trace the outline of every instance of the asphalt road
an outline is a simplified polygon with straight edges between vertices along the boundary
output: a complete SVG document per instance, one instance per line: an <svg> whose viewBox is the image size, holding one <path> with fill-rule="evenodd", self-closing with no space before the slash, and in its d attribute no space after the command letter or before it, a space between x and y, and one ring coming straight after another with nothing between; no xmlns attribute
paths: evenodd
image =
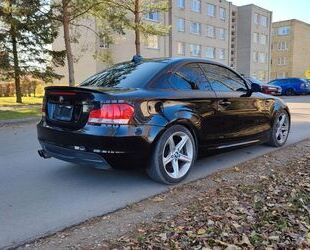
<svg viewBox="0 0 310 250"><path fill-rule="evenodd" d="M37 154L38 145L34 123L22 126L0 128L0 249L16 245L81 222L91 217L105 214L158 193L166 191L169 187L152 182L142 172L130 171L104 171L78 166L53 159L43 160ZM226 168L276 149L262 145L235 150L227 153L223 153L200 159L187 180L197 179L210 174L220 169ZM284 98L289 105L292 113L292 128L288 144L294 143L310 136L310 96Z"/></svg>

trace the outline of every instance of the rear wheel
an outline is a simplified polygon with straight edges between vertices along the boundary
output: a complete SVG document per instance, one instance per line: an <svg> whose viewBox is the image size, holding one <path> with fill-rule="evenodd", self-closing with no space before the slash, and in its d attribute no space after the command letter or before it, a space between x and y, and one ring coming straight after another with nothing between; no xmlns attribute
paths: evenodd
<svg viewBox="0 0 310 250"><path fill-rule="evenodd" d="M290 126L290 121L288 113L284 110L283 110L276 115L273 125L270 138L268 144L275 147L279 147L283 146L286 142L289 134Z"/></svg>
<svg viewBox="0 0 310 250"><path fill-rule="evenodd" d="M295 95L295 93L294 89L290 88L285 91L286 96L291 96Z"/></svg>
<svg viewBox="0 0 310 250"><path fill-rule="evenodd" d="M190 131L186 128L180 125L176 125L167 129L163 134L158 141L156 145L152 156L151 161L147 170L148 175L154 180L166 184L172 184L177 183L181 181L187 176L195 161L197 153L195 141Z"/></svg>

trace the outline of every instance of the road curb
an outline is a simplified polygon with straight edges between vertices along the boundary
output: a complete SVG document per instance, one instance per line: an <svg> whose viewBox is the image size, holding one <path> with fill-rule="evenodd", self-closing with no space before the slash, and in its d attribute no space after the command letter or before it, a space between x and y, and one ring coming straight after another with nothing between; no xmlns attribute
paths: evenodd
<svg viewBox="0 0 310 250"><path fill-rule="evenodd" d="M0 121L0 127L14 125L21 125L34 122L38 122L40 119L40 117L30 117L21 119L16 119L6 120Z"/></svg>

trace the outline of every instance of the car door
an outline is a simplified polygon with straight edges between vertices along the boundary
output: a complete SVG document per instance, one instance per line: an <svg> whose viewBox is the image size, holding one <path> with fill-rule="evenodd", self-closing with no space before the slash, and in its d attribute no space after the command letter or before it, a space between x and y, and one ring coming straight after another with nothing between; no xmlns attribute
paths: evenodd
<svg viewBox="0 0 310 250"><path fill-rule="evenodd" d="M267 132L270 128L268 112L265 108L265 99L257 97L260 95L249 95L248 86L243 78L231 70L223 66L212 64L201 64L207 78L211 84L211 88L215 91L217 100L217 111L214 116L211 132L218 138L218 143L223 144L229 144L254 141L258 140L259 136Z"/></svg>
<svg viewBox="0 0 310 250"><path fill-rule="evenodd" d="M216 96L209 83L202 69L198 63L191 63L193 62L179 65L174 69L170 71L169 84L164 84L163 81L157 81L161 83L156 85L156 88L163 89L167 89L167 91L171 91L176 95L173 97L169 97L169 99L163 103L163 110L164 116L170 120L183 119L190 120L191 122L197 129L200 144L205 145L212 139L213 135L210 130L211 128L208 124L215 124L213 121L217 106Z"/></svg>

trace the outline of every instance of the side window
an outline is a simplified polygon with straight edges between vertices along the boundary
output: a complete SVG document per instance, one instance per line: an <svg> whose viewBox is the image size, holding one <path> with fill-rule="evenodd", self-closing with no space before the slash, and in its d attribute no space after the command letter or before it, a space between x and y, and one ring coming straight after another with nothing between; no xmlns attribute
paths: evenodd
<svg viewBox="0 0 310 250"><path fill-rule="evenodd" d="M229 92L236 92L234 91L246 92L247 90L245 81L240 77L232 71L224 67L217 65L210 64L206 64L202 66L206 73L206 75L211 84L211 86L214 91Z"/></svg>
<svg viewBox="0 0 310 250"><path fill-rule="evenodd" d="M170 79L171 84L174 88L179 89L188 89L192 90L195 86L202 90L211 90L210 84L209 83L199 65L199 64L195 63L191 63L183 66L174 73Z"/></svg>

